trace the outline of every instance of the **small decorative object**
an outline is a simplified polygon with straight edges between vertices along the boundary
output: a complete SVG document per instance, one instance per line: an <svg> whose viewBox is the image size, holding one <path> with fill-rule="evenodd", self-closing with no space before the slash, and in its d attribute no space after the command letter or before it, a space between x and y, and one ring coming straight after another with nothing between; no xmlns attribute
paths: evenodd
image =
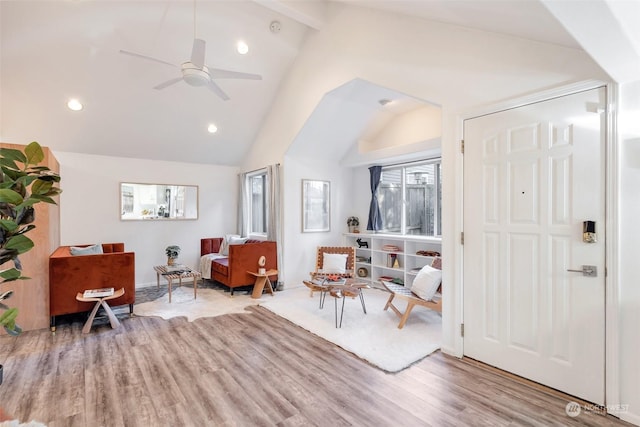
<svg viewBox="0 0 640 427"><path fill-rule="evenodd" d="M172 265L175 263L175 259L177 259L180 252L180 247L176 245L171 245L166 248L165 251L168 258L167 265Z"/></svg>
<svg viewBox="0 0 640 427"><path fill-rule="evenodd" d="M357 273L359 277L368 277L368 271L366 268L362 267L360 267L359 269L358 267Z"/></svg>
<svg viewBox="0 0 640 427"><path fill-rule="evenodd" d="M265 256L260 256L260 257L258 261L259 268L258 270L258 274L263 275L267 274L266 273L265 264L266 264L266 260Z"/></svg>
<svg viewBox="0 0 640 427"><path fill-rule="evenodd" d="M369 248L368 243L369 242L364 241L363 242L361 238L357 238L356 241L358 245L359 248Z"/></svg>
<svg viewBox="0 0 640 427"><path fill-rule="evenodd" d="M359 231L359 227L358 229L359 223L359 218L355 216L350 216L347 221L347 224L349 228L349 232L352 233L358 233Z"/></svg>

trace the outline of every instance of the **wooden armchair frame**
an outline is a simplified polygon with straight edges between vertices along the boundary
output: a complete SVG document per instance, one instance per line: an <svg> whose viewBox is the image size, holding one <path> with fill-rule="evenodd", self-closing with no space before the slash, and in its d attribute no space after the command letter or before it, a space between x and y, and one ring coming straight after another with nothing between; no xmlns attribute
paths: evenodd
<svg viewBox="0 0 640 427"><path fill-rule="evenodd" d="M397 329L402 329L406 323L411 312L416 305L418 305L438 312L442 312L442 299L441 295L442 287L441 283L439 287L436 295L433 300L426 300L420 297L404 286L388 282L381 281L381 283L390 294L387 302L384 308L385 312L390 307L399 318L401 319ZM403 314L393 303L395 297L407 301L407 306ZM441 269L441 258L434 258L433 267Z"/></svg>
<svg viewBox="0 0 640 427"><path fill-rule="evenodd" d="M314 292L321 292L321 307L323 302L322 300L328 290L328 286L325 284L319 284L316 282L321 281L329 275L344 278L353 278L355 269L355 248L350 246L341 247L327 246L319 246L317 249L315 271L310 273L311 281L302 281L310 290L310 296L312 297ZM323 272L323 262L325 253L332 254L346 254L347 256L345 273L327 273Z"/></svg>

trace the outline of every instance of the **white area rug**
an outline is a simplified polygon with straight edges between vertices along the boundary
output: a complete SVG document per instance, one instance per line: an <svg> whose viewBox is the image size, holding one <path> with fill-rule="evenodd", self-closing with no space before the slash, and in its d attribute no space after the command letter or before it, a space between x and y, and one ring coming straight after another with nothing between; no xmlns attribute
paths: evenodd
<svg viewBox="0 0 640 427"><path fill-rule="evenodd" d="M232 313L252 314L244 309L245 307L263 302L268 298L272 298L270 294L263 295L262 299L252 299L250 295L246 295L242 293L235 293L232 298L230 293L215 289L203 288L197 290L197 299L194 299L193 288L179 287L172 290L172 303L168 302L168 293L153 301L140 304L134 306L134 314L140 316L155 316L167 319L180 316L187 317L188 321L192 321L200 317L212 317Z"/></svg>
<svg viewBox="0 0 640 427"><path fill-rule="evenodd" d="M335 328L334 298L328 295L323 309L318 309L319 293L315 293L313 299L309 295L309 290L305 287L299 287L277 292L273 299L264 299L260 305L317 335L351 352L385 371L398 372L440 348L442 327L440 314L416 305L403 329L398 329L399 318L390 310L383 311L389 294L381 290L375 289L364 290L367 314L364 314L359 299L348 298L345 302L343 323L340 329ZM342 301L338 300L338 323ZM402 310L405 304L399 300L398 307Z"/></svg>

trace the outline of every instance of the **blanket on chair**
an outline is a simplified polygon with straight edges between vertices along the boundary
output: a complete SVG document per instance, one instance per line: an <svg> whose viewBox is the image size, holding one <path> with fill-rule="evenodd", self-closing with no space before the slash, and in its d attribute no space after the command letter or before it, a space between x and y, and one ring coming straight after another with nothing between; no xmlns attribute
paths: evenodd
<svg viewBox="0 0 640 427"><path fill-rule="evenodd" d="M226 258L227 256L217 253L212 253L201 256L200 263L200 270L203 279L211 279L211 265L213 260L221 258Z"/></svg>

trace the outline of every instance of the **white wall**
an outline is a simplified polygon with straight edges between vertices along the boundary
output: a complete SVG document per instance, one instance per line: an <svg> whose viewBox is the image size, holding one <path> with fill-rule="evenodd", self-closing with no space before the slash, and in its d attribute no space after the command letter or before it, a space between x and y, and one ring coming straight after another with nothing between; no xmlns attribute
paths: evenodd
<svg viewBox="0 0 640 427"><path fill-rule="evenodd" d="M620 90L620 109L618 125L620 156L620 168L619 175L620 183L619 230L619 297L620 309L619 350L620 402L609 402L629 405L629 412L619 414L621 418L640 425L640 370L637 365L640 358L640 282L637 268L640 251L638 240L640 233L640 163L640 81L621 85Z"/></svg>
<svg viewBox="0 0 640 427"><path fill-rule="evenodd" d="M283 212L284 220L284 235L283 254L285 273L285 288L297 287L302 285L302 280L308 280L310 272L314 271L316 250L317 246L339 246L343 244L342 233L347 232L346 217L357 214L350 210L350 206L344 203L351 190L352 183L350 177L350 171L342 168L338 168L332 163L321 163L313 159L285 156L286 167L283 176L284 186L283 191L285 208ZM310 179L330 181L331 187L330 226L330 232L302 233L302 216L301 212L302 200L302 179Z"/></svg>
<svg viewBox="0 0 640 427"><path fill-rule="evenodd" d="M359 141L358 146L359 150L363 152L379 150L400 145L409 145L424 141L440 139L442 135L442 116L440 108L428 105L404 113L396 117L387 123L385 127L376 134L369 137L365 136Z"/></svg>
<svg viewBox="0 0 640 427"><path fill-rule="evenodd" d="M60 186L63 190L60 201L61 219L61 245L69 245L110 242L125 242L125 249L136 252L136 287L156 284L156 275L152 266L166 263L165 247L174 244L182 248L178 261L197 268L200 255L200 238L215 237L236 231L238 171L236 167L206 165L101 156L64 152L53 152L60 164L61 181ZM190 184L199 186L199 220L175 220L121 221L119 215L120 203L119 182L133 182L171 184Z"/></svg>

